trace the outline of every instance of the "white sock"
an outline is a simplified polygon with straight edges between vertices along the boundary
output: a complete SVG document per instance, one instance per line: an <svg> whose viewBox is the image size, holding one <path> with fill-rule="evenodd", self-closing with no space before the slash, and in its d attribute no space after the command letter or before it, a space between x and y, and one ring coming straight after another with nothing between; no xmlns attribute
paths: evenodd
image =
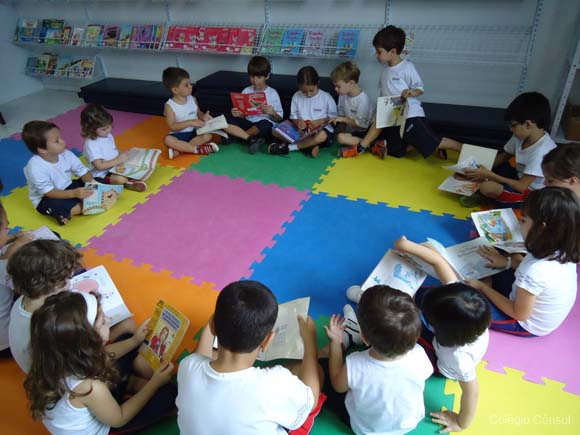
<svg viewBox="0 0 580 435"><path fill-rule="evenodd" d="M290 144L289 147L289 151L298 151L299 148L298 147L296 144Z"/></svg>

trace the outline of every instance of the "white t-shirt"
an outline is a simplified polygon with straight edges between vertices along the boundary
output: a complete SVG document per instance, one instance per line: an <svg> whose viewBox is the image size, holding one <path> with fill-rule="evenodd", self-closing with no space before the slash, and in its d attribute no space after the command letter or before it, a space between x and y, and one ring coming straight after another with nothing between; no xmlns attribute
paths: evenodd
<svg viewBox="0 0 580 435"><path fill-rule="evenodd" d="M520 179L525 175L531 175L536 177L529 187L530 191L543 188L544 179L541 166L543 158L547 153L556 147L556 145L547 132L544 136L535 143L525 149L522 149L523 141L518 139L513 135L504 146L504 151L515 156L516 166L516 170Z"/></svg>
<svg viewBox="0 0 580 435"><path fill-rule="evenodd" d="M373 117L374 111L374 107L368 95L363 91L358 95L353 97L346 95L340 95L338 103L338 115L354 120L363 130L369 127ZM360 129L349 125L346 131L355 131Z"/></svg>
<svg viewBox="0 0 580 435"><path fill-rule="evenodd" d="M266 100L268 105L272 106L276 113L283 119L283 110L280 98L278 92L274 89L268 86L264 91L259 91L255 90L253 86L249 86L244 88L242 92L244 94L249 94L259 92L264 92L266 96ZM273 124L275 124L275 120L274 122L269 115L265 114L260 114L256 115L249 115L245 117L249 122L256 123L264 119L267 120Z"/></svg>
<svg viewBox="0 0 580 435"><path fill-rule="evenodd" d="M386 65L382 71L379 83L380 91L380 96L400 96L405 89L417 89L424 90L424 85L413 63L407 60L402 60L402 62L392 67ZM416 97L409 97L407 100L409 107L408 117L424 117L425 114L420 102Z"/></svg>
<svg viewBox="0 0 580 435"><path fill-rule="evenodd" d="M74 407L69 400L69 394L67 392L55 405L54 409L47 409L43 422L45 426L52 435L107 435L111 427L100 422L86 407L80 408ZM65 381L71 390L84 380L69 377Z"/></svg>
<svg viewBox="0 0 580 435"><path fill-rule="evenodd" d="M0 351L7 349L9 346L9 326L11 309L13 305L13 292L10 283L9 277L6 270L7 263L7 259L0 259Z"/></svg>
<svg viewBox="0 0 580 435"><path fill-rule="evenodd" d="M423 394L426 380L434 371L425 351L417 345L401 358L394 361L380 361L374 358L369 354L370 350L355 352L347 356L346 363L349 390L346 396L345 405L350 417L351 426L355 434L404 434L414 429L425 415Z"/></svg>
<svg viewBox="0 0 580 435"><path fill-rule="evenodd" d="M197 114L198 110L198 106L195 100L192 96L187 96L185 104L178 104L171 98L167 100L166 104L170 106L174 113L176 122L181 122L185 121L198 119ZM190 126L175 132L190 132L194 130L194 126Z"/></svg>
<svg viewBox="0 0 580 435"><path fill-rule="evenodd" d="M307 98L301 91L297 91L292 98L290 119L315 120L326 118L333 118L337 116L337 109L336 102L328 92L319 89L316 95ZM333 132L334 130L331 124L325 127L328 131Z"/></svg>
<svg viewBox="0 0 580 435"><path fill-rule="evenodd" d="M29 191L29 197L35 208L36 208L45 194L55 189L60 190L65 190L71 183L71 178L72 174L81 177L89 171L84 165L79 158L74 155L71 151L66 150L58 156L58 161L55 163L48 162L38 155L34 155L29 161L24 169L24 174L27 180Z"/></svg>
<svg viewBox="0 0 580 435"><path fill-rule="evenodd" d="M15 360L21 369L26 373L29 371L31 362L30 345L30 330L32 313L26 311L22 305L23 300L23 296L20 296L15 302L11 310L9 328L9 341L11 352Z"/></svg>
<svg viewBox="0 0 580 435"><path fill-rule="evenodd" d="M177 378L178 386L178 395L176 400L180 433L184 435L211 434L262 435L288 435L283 428L296 429L304 423L314 405L314 398L311 389L285 368L278 366L265 369L252 367L241 371L230 373L218 373L210 365L210 358L197 354L191 354L180 362Z"/></svg>
<svg viewBox="0 0 580 435"><path fill-rule="evenodd" d="M438 343L436 337L433 340L433 345L437 358L437 365L441 374L447 378L460 381L468 382L476 379L476 367L484 356L489 344L489 333L486 329L474 342L466 345L449 347L443 346Z"/></svg>
<svg viewBox="0 0 580 435"><path fill-rule="evenodd" d="M538 336L544 336L558 328L570 312L575 302L577 289L577 277L576 264L570 262L562 264L554 260L540 259L535 258L532 254L528 253L515 271L515 279L510 296L510 300L515 300L517 286L536 296L536 300L531 315L527 320L517 322L527 331Z"/></svg>
<svg viewBox="0 0 580 435"><path fill-rule="evenodd" d="M89 164L93 177L105 177L110 170L98 170L93 165L93 161L101 159L107 161L115 158L120 154L116 146L114 138L112 134L109 134L105 137L98 137L95 139L86 138L84 145L83 153Z"/></svg>

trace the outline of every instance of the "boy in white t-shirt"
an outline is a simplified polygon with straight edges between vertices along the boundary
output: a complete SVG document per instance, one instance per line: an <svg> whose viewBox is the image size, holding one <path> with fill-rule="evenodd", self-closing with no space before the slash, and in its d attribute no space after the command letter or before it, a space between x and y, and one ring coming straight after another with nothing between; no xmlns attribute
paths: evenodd
<svg viewBox="0 0 580 435"><path fill-rule="evenodd" d="M320 389L320 375L316 357L316 329L312 319L298 318L301 335L304 341L304 359L290 371L282 366L259 368L253 366L260 351L267 348L276 335L273 329L278 313L278 305L275 297L267 287L257 281L240 281L229 284L221 291L217 299L214 315L202 332L196 351L181 361L177 376L178 388L177 407L180 433L186 435L205 434L282 435L301 426L317 403ZM212 358L212 345L216 335L218 340L217 359Z"/></svg>
<svg viewBox="0 0 580 435"><path fill-rule="evenodd" d="M417 343L422 328L419 310L409 295L387 286L379 285L367 289L360 298L357 314L362 342L371 347L365 351L352 353L343 360L343 334L346 322L337 315L332 315L329 326L325 327L329 340L328 379L337 393L347 393L344 402L325 386L324 392L328 395L327 404L345 420L349 418L351 427L356 434L404 434L413 430L425 415L423 394L426 381L434 371L425 352ZM348 417L343 410L345 406Z"/></svg>
<svg viewBox="0 0 580 435"><path fill-rule="evenodd" d="M33 205L39 213L51 216L61 225L66 225L73 215L78 215L82 213L82 199L89 197L94 191L85 188L85 183L93 180L93 176L79 159L70 151L66 149L66 145L60 134L59 127L51 122L41 121L30 121L23 126L22 138L27 147L34 155L23 169L29 188L29 197ZM78 179L71 181L71 174L77 175Z"/></svg>
<svg viewBox="0 0 580 435"><path fill-rule="evenodd" d="M249 141L249 153L253 154L257 153L270 133L274 125L282 120L283 116L283 110L280 98L278 92L267 84L267 80L270 78L271 66L267 58L260 56L255 56L250 59L247 68L250 79L251 85L242 90L242 94L250 94L261 92L265 94L267 104L260 106L262 114L252 115L244 115L240 110L235 107L232 108L231 116L227 115L228 124L234 125L239 127L257 139Z"/></svg>

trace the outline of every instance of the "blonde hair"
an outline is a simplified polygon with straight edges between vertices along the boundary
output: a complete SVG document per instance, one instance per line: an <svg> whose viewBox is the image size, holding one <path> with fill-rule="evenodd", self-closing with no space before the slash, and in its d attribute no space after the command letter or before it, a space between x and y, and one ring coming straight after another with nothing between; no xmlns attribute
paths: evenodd
<svg viewBox="0 0 580 435"><path fill-rule="evenodd" d="M331 73L330 77L333 82L336 82L340 80L347 82L351 80L358 84L360 75L360 71L357 65L353 62L348 61L342 63L335 67Z"/></svg>

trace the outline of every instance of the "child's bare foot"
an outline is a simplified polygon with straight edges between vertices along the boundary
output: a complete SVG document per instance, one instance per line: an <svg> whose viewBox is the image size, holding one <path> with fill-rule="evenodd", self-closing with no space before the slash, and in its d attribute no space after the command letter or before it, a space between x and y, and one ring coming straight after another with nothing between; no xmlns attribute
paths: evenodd
<svg viewBox="0 0 580 435"><path fill-rule="evenodd" d="M144 192L147 188L147 186L145 182L141 181L129 181L124 184L124 187L129 190L139 192Z"/></svg>

